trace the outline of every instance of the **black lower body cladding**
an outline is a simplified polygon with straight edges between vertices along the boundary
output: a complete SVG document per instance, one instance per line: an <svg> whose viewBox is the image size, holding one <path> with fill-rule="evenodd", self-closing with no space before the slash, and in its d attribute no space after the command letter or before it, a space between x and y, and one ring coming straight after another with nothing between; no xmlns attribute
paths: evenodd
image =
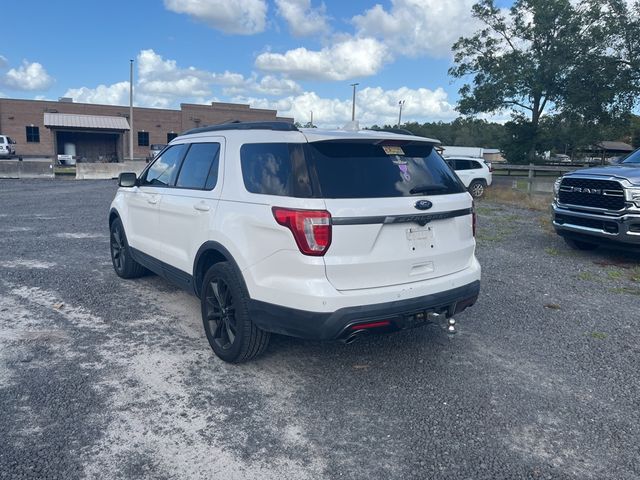
<svg viewBox="0 0 640 480"><path fill-rule="evenodd" d="M251 318L258 327L269 332L307 339L324 340L331 340L343 338L353 324L385 320L391 321L388 330L397 330L414 327L426 322L415 322L415 314L435 312L451 316L474 304L480 292L480 280L451 290L415 298L372 305L343 308L332 313L326 312L312 312L285 307L251 299L249 307Z"/></svg>

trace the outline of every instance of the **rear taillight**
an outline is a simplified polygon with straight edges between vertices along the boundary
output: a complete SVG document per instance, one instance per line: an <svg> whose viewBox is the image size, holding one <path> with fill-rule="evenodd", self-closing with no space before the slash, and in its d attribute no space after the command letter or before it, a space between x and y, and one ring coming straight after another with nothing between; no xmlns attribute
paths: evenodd
<svg viewBox="0 0 640 480"><path fill-rule="evenodd" d="M475 208L475 204L473 204L472 207L472 229L473 237L476 237L477 225L477 217Z"/></svg>
<svg viewBox="0 0 640 480"><path fill-rule="evenodd" d="M289 228L293 235L297 245L301 252L306 255L317 256L321 256L325 254L331 243L332 235L331 216L329 212L324 210L296 210L277 207L272 208L274 217L279 224Z"/></svg>

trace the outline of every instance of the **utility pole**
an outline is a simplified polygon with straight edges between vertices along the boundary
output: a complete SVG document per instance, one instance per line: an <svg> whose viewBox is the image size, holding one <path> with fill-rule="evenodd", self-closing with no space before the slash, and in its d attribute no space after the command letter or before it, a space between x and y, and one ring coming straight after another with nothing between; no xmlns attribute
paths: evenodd
<svg viewBox="0 0 640 480"><path fill-rule="evenodd" d="M352 110L352 122L355 121L355 108L356 92L356 88L359 84L360 83L355 83L350 85L353 87Z"/></svg>
<svg viewBox="0 0 640 480"><path fill-rule="evenodd" d="M133 160L133 137L134 133L133 126L133 81L134 61L132 58L130 61L130 97L129 120L130 129L129 136L129 146L130 160Z"/></svg>
<svg viewBox="0 0 640 480"><path fill-rule="evenodd" d="M402 113L403 105L405 104L405 100L401 100L398 102L399 106L399 113L398 124L398 128L400 128L401 122Z"/></svg>

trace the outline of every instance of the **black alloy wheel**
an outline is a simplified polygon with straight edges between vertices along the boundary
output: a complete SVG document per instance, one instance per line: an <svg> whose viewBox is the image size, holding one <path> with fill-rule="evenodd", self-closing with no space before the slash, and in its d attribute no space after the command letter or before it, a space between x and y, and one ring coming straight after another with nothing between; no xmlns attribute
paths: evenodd
<svg viewBox="0 0 640 480"><path fill-rule="evenodd" d="M140 277L146 273L146 269L141 265L135 261L131 255L122 223L120 219L116 219L111 223L110 232L110 247L112 262L116 274L122 278L128 279Z"/></svg>
<svg viewBox="0 0 640 480"><path fill-rule="evenodd" d="M235 316L235 308L233 304L233 298L228 285L221 278L211 279L206 286L204 294L205 302L205 317L208 323L208 330L214 343L222 350L226 350L232 347L237 335L237 326Z"/></svg>
<svg viewBox="0 0 640 480"><path fill-rule="evenodd" d="M221 262L211 266L205 275L201 290L201 311L204 329L211 348L218 357L227 362L238 363L249 360L264 352L269 342L270 334L256 326L251 319L249 311L250 298L241 273L227 262Z"/></svg>

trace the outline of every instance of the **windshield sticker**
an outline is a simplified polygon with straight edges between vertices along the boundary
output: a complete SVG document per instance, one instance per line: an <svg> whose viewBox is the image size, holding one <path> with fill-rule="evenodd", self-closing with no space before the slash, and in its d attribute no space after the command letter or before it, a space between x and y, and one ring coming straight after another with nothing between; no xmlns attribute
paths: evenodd
<svg viewBox="0 0 640 480"><path fill-rule="evenodd" d="M388 145L383 145L382 147L384 151L387 155L404 155L404 152L402 148L398 146Z"/></svg>
<svg viewBox="0 0 640 480"><path fill-rule="evenodd" d="M409 182L411 180L411 176L408 171L408 167L407 163L403 164L399 164L398 166L400 170L401 174L402 177L405 182Z"/></svg>

